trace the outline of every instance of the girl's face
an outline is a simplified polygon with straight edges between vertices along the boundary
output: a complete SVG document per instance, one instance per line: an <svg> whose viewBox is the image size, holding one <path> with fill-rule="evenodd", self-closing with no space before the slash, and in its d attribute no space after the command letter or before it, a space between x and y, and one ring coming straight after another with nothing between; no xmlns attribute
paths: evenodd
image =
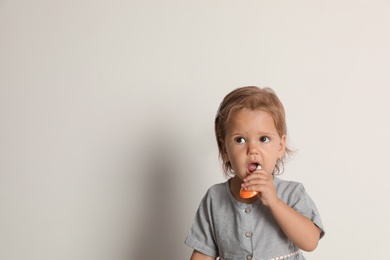
<svg viewBox="0 0 390 260"><path fill-rule="evenodd" d="M284 156L286 143L286 135L280 137L275 126L272 116L267 112L260 110L250 110L244 109L233 114L227 124L226 133L224 143L226 151L222 159L230 161L231 166L237 176L241 181L254 170L252 164L260 164L263 170L271 175L273 171L277 160Z"/></svg>

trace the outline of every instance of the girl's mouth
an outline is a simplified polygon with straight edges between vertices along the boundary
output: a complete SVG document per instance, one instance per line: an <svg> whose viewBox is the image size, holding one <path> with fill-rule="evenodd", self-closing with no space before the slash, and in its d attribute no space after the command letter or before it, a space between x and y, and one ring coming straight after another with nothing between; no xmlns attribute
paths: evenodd
<svg viewBox="0 0 390 260"><path fill-rule="evenodd" d="M256 163L252 163L248 165L248 171L251 173L255 171L256 170L260 170L262 168L260 164Z"/></svg>

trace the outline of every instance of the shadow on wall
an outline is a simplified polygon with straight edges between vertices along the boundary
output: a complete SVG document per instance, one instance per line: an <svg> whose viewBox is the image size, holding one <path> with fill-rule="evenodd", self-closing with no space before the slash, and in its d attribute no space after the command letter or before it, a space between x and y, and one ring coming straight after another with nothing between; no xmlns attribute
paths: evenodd
<svg viewBox="0 0 390 260"><path fill-rule="evenodd" d="M175 154L175 142L170 142L164 137L152 145L147 147L148 152L142 154L140 163L144 163L146 168L145 173L144 188L143 197L137 198L142 206L139 210L144 210L138 215L140 216L134 228L133 241L131 256L129 260L142 259L182 259L179 248L184 247L184 237L179 228L182 216L181 216L179 203L180 197L175 196L179 183L175 183L179 174L175 164L177 163L177 157Z"/></svg>

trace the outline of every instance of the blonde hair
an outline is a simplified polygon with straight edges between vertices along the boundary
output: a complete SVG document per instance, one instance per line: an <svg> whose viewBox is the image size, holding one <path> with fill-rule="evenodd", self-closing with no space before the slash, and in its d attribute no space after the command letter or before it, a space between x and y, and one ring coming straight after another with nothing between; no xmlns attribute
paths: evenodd
<svg viewBox="0 0 390 260"><path fill-rule="evenodd" d="M215 133L219 151L219 157L221 161L224 174L228 178L234 175L229 161L224 161L224 155L226 155L226 148L224 142L227 124L233 113L245 109L265 111L271 115L273 119L279 136L287 135L287 128L284 108L276 94L271 88L261 88L253 86L247 86L245 87L237 88L225 96L218 109L215 119ZM289 155L293 152L286 145L285 154L283 158L277 161L273 174L280 174L283 172L286 155Z"/></svg>

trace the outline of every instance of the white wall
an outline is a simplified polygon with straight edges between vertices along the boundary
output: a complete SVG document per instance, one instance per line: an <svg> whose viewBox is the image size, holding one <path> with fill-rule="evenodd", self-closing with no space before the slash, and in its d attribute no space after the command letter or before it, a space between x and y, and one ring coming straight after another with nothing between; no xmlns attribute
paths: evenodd
<svg viewBox="0 0 390 260"><path fill-rule="evenodd" d="M306 254L308 259L379 259L387 256L390 228L388 152L389 148L390 24L390 2L361 0L307 1L221 1L85 1L13 1L1 0L0 8L0 260L70 260L188 259L191 251L183 242L199 202L207 188L217 182L224 181L219 166L213 130L213 118L222 97L234 88L246 85L268 86L274 88L286 106L291 144L299 151L287 166L283 178L303 182L319 208L328 233L315 252Z"/></svg>

